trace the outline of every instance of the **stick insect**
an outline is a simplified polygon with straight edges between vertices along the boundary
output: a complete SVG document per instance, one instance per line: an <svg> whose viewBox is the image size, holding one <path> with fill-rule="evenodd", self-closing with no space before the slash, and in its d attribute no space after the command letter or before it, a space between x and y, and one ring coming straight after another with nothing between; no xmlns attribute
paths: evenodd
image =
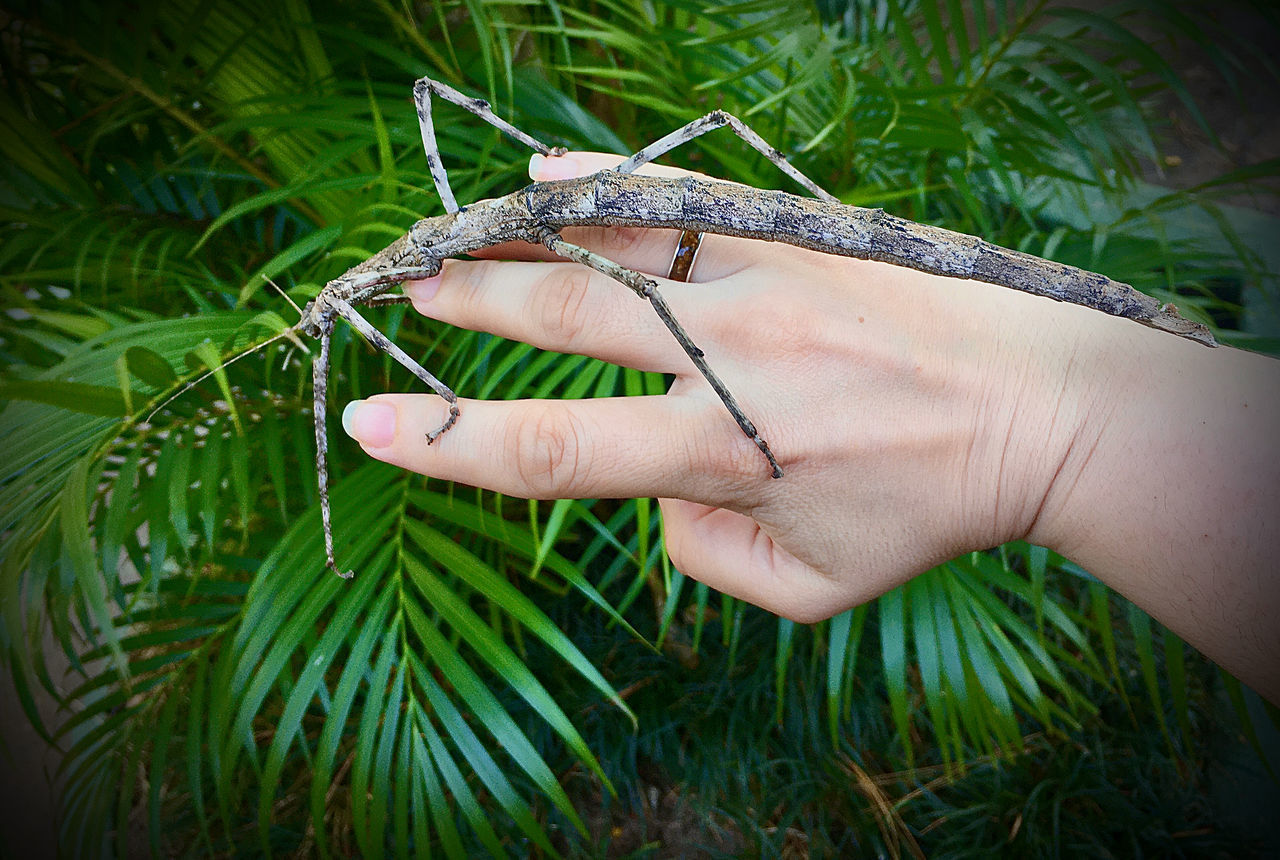
<svg viewBox="0 0 1280 860"><path fill-rule="evenodd" d="M489 104L426 77L416 82L413 92L428 166L446 214L421 220L385 249L326 284L302 312L302 320L285 334L302 332L320 340L312 367L317 470L327 566L341 577L350 578L335 562L327 472L326 400L331 336L337 319L342 318L378 349L386 352L449 404L444 423L425 432L425 444L433 443L460 419L456 394L367 321L355 308L408 302L407 296L387 292L404 281L437 275L444 259L513 240L542 245L558 256L581 263L626 286L650 305L718 396L739 428L758 447L774 479L784 475L775 455L663 299L656 280L564 239L559 231L568 226L629 226L676 229L782 242L831 254L882 261L926 272L983 281L1102 311L1211 346L1218 345L1208 328L1128 286L1101 275L997 246L980 238L908 221L878 210L846 206L820 188L735 116L717 109L641 149L617 167L580 178L534 183L507 196L459 206L441 161L431 116L433 95L466 110L544 156L562 155L566 150L545 145L494 114ZM709 131L725 126L814 196L808 197L691 177L675 179L636 175L637 168Z"/></svg>

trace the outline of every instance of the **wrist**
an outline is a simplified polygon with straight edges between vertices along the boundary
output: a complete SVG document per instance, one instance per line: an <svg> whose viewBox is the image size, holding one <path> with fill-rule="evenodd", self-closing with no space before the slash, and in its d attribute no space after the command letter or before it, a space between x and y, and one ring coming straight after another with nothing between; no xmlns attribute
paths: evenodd
<svg viewBox="0 0 1280 860"><path fill-rule="evenodd" d="M1278 364L1273 360L1227 347L1211 348L1104 316L1089 346L1088 371L1080 383L1090 407L1076 427L1073 454L1049 486L1042 512L1028 538L1078 562L1123 591L1131 590L1144 575L1176 566L1212 569L1231 555L1244 562L1247 548L1259 545L1255 520L1270 521L1273 536L1280 472L1274 453L1280 417Z"/></svg>
<svg viewBox="0 0 1280 860"><path fill-rule="evenodd" d="M1090 460L1102 434L1106 430L1112 401L1111 368L1124 367L1124 338L1114 337L1112 325L1134 326L1095 311L982 284L982 294L986 312L981 382L970 405L974 431L964 462L963 522L970 549L983 549L1020 539L1051 546L1057 541L1061 504Z"/></svg>
<svg viewBox="0 0 1280 860"><path fill-rule="evenodd" d="M1219 663L1274 700L1280 697L1280 639L1276 626L1280 605L1274 561L1280 545L1280 466L1275 455L1280 429L1280 362L1227 347L1215 349L1104 317L1089 348L1088 409L1078 426L1070 455L1051 483L1028 538L1075 561Z"/></svg>
<svg viewBox="0 0 1280 860"><path fill-rule="evenodd" d="M1118 563L1132 570L1133 555L1153 557L1152 553L1134 553L1134 544L1162 530L1161 519L1177 520L1183 501L1216 483L1223 466L1214 452L1228 428L1216 425L1230 410L1230 401L1245 394L1232 391L1240 376L1226 367L1243 354L1227 349L1212 349L1117 318L1085 311L1069 398L1074 407L1071 443L1053 477L1046 485L1041 510L1025 537L1076 561L1103 577Z"/></svg>

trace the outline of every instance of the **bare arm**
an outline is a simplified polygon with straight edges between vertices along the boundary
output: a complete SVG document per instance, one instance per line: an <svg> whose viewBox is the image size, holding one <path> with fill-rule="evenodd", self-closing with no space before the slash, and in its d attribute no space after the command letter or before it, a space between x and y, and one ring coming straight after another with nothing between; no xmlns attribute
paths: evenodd
<svg viewBox="0 0 1280 860"><path fill-rule="evenodd" d="M372 456L427 474L534 498L656 496L662 500L668 551L682 572L796 620L815 621L866 601L950 557L1025 536L1076 560L1273 700L1280 700L1277 559L1280 476L1273 451L1280 434L1280 363L1228 349L1213 350L1103 314L993 286L756 241L708 236L690 284L662 284L669 302L768 438L787 476L775 482L760 468L759 453L727 417L712 391L643 303L607 279L573 263L552 262L546 249L521 243L492 251L517 262L448 261L439 277L406 286L419 311L444 321L676 377L667 396L567 402L464 402L467 420L428 447L422 433L443 421L444 403L428 395L384 395L359 404L343 422ZM676 239L673 231L595 228L565 233L573 241L642 271L664 274ZM608 165L599 158L577 156L582 174ZM574 165L546 162L543 171Z"/></svg>
<svg viewBox="0 0 1280 860"><path fill-rule="evenodd" d="M1028 538L1075 560L1272 701L1280 698L1280 361L1237 350L1186 350L1172 338L1153 337L1088 319L1092 350L1074 374L1080 413L1079 428Z"/></svg>

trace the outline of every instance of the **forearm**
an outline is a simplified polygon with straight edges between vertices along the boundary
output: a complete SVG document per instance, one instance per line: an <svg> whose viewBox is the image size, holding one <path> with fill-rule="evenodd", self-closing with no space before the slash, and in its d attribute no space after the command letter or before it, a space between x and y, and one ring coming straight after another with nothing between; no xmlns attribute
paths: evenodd
<svg viewBox="0 0 1280 860"><path fill-rule="evenodd" d="M1077 562L1270 699L1280 702L1280 464L1276 455L1280 431L1280 362L1227 347L1209 349L1104 317L1088 320L1088 340L1078 349L1069 398L1079 411L1077 428L1028 537Z"/></svg>

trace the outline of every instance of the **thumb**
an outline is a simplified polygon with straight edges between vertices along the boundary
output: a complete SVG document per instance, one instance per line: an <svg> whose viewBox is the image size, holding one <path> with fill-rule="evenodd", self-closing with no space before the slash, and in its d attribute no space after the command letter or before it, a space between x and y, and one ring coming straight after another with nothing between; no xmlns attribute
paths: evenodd
<svg viewBox="0 0 1280 860"><path fill-rule="evenodd" d="M848 607L849 600L835 579L825 575L801 561L772 539L757 522L745 515L685 500L665 498L659 500L662 509L666 547L672 562L681 572L723 592L800 623L811 623L822 620Z"/></svg>

